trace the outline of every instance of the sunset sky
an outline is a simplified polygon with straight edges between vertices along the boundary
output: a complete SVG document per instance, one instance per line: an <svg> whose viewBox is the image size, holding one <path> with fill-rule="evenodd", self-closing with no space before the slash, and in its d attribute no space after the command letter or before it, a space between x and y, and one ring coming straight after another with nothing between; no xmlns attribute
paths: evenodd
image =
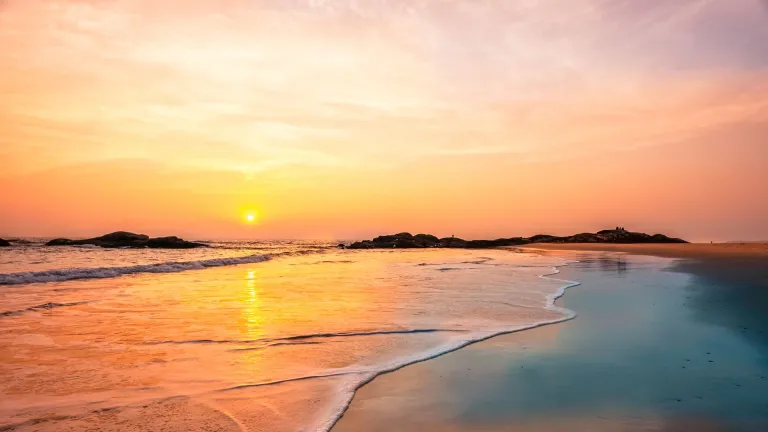
<svg viewBox="0 0 768 432"><path fill-rule="evenodd" d="M697 241L768 240L768 3L759 0L131 0L0 0L0 236L93 236L120 229L156 235L178 235L191 238L359 238L400 230L477 238L588 231L621 225L633 230L664 233ZM259 214L254 224L246 223L245 214Z"/></svg>

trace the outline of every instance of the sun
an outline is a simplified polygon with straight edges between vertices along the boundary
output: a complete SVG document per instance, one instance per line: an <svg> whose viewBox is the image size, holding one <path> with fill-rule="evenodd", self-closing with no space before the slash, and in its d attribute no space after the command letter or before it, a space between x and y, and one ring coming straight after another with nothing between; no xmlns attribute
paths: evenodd
<svg viewBox="0 0 768 432"><path fill-rule="evenodd" d="M247 210L242 213L243 222L247 224L254 224L258 222L259 220L259 214L257 211L251 210Z"/></svg>

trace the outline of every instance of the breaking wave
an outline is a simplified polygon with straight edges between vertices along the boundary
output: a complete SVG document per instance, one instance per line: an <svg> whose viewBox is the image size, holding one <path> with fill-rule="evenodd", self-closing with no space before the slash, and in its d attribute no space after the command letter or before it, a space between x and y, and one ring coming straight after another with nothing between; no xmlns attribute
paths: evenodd
<svg viewBox="0 0 768 432"><path fill-rule="evenodd" d="M130 274L149 273L170 273L233 265L263 262L270 259L269 255L258 254L239 257L216 258L196 261L169 262L118 267L108 267L61 269L41 271L23 272L0 274L0 285L12 285L36 283L58 282L81 279L89 279L112 278Z"/></svg>

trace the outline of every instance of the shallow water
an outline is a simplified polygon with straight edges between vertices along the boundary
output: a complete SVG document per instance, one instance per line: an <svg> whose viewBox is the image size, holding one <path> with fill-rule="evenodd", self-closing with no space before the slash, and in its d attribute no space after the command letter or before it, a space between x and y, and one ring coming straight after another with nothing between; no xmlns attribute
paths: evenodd
<svg viewBox="0 0 768 432"><path fill-rule="evenodd" d="M15 430L224 430L287 431L328 429L346 407L356 388L381 373L461 347L472 341L542 323L571 318L571 314L550 304L567 284L561 280L541 278L564 260L510 251L347 251L325 250L321 253L285 253L268 261L174 273L141 273L109 278L0 286L0 425ZM106 250L76 250L71 261L105 268L103 255L113 253L111 264L124 267L139 251Z"/></svg>
<svg viewBox="0 0 768 432"><path fill-rule="evenodd" d="M687 431L760 432L768 429L768 320L765 315L765 262L741 268L740 277L728 277L739 263L727 263L727 268L715 271L715 263L690 263L675 260L608 253L582 253L566 256L581 261L563 268L561 276L583 282L562 299L563 305L579 314L572 322L496 338L377 379L360 392L334 431L419 431L423 430L516 432L549 431Z"/></svg>

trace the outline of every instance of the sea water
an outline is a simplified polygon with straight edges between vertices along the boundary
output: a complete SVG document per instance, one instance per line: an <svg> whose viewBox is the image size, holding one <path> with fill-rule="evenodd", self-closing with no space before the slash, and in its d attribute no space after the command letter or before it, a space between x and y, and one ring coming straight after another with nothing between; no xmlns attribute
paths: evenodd
<svg viewBox="0 0 768 432"><path fill-rule="evenodd" d="M0 428L7 430L143 430L328 431L348 406L356 390L380 374L452 351L498 334L570 319L573 314L552 304L573 283L556 279L556 267L566 263L563 259L510 250L395 250L357 251L337 250L326 244L302 242L216 243L214 248L184 251L134 250L42 246L34 243L0 250L0 400Z"/></svg>
<svg viewBox="0 0 768 432"><path fill-rule="evenodd" d="M428 431L603 432L768 432L768 319L765 314L768 298L765 258L744 258L695 261L630 255L607 252L555 252L573 260L558 276L583 283L558 303L579 313L573 322L498 337L382 377L361 390L332 432Z"/></svg>

